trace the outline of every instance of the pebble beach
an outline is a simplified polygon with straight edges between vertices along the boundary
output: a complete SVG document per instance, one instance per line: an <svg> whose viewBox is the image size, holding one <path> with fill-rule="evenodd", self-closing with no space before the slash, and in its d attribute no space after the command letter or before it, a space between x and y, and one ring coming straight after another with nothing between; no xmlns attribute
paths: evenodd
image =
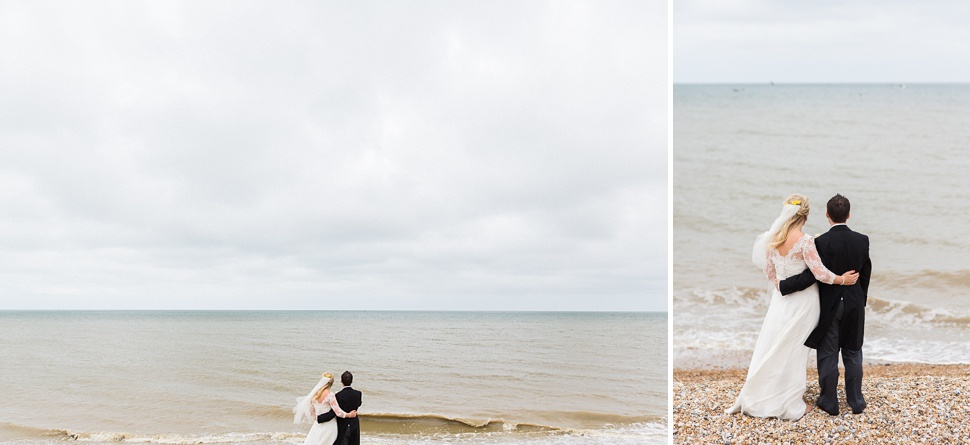
<svg viewBox="0 0 970 445"><path fill-rule="evenodd" d="M677 444L826 444L849 443L853 444L970 443L970 365L893 364L869 364L864 367L863 392L867 401L866 412L853 415L845 402L840 378L840 415L832 416L816 408L797 421L755 418L740 414L726 415L723 410L730 407L743 384L746 373L744 368L697 369L673 369L673 441ZM816 370L810 367L807 371L808 385L804 400L813 407L819 391Z"/></svg>

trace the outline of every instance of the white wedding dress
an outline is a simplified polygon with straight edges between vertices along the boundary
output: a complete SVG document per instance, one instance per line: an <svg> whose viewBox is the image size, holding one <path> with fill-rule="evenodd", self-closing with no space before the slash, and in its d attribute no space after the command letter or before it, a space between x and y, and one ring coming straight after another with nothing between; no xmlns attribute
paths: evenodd
<svg viewBox="0 0 970 445"><path fill-rule="evenodd" d="M334 418L326 422L320 424L313 420L313 425L305 438L304 445L333 445L337 437L337 423ZM344 414L343 411L339 411L339 407L336 403L334 394L332 393L325 397L323 403L317 403L315 399L312 403L314 416L324 413L333 409L332 406L337 406L335 411Z"/></svg>
<svg viewBox="0 0 970 445"><path fill-rule="evenodd" d="M817 324L820 311L818 285L814 284L807 289L784 296L777 289L773 290L768 310L755 347L745 382L733 406L726 411L730 414L741 412L756 417L771 417L796 421L804 415L806 406L802 398L806 388L807 361L810 350L804 343ZM807 268L811 269L817 280L832 284L836 275L824 267L820 259L812 237L805 233L784 257L776 249L767 249L766 276L771 283L799 274Z"/></svg>

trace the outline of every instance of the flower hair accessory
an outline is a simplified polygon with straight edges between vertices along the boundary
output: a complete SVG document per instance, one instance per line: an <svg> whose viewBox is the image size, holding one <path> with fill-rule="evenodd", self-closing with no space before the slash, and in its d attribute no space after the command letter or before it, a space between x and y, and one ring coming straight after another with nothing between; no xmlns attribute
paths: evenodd
<svg viewBox="0 0 970 445"><path fill-rule="evenodd" d="M801 204L801 200L794 200L789 204L795 205L799 205Z"/></svg>
<svg viewBox="0 0 970 445"><path fill-rule="evenodd" d="M326 373L322 374L322 377L328 379L332 379L333 377L334 376L330 373Z"/></svg>

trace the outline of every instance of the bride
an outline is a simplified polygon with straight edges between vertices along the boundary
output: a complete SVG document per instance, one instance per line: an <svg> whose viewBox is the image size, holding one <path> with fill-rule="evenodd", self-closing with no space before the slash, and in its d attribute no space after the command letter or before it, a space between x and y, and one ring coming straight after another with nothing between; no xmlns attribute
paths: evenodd
<svg viewBox="0 0 970 445"><path fill-rule="evenodd" d="M304 441L304 445L332 445L336 440L338 432L336 422L332 417L325 422L319 423L318 416L332 410L335 415L342 418L349 417L356 417L356 410L346 413L340 409L333 393L329 392L334 380L332 374L324 373L322 378L307 396L297 399L297 405L293 408L294 416L294 423L305 423L309 422L313 424Z"/></svg>
<svg viewBox="0 0 970 445"><path fill-rule="evenodd" d="M796 421L809 411L802 398L806 388L806 368L810 348L803 344L817 324L820 311L818 285L784 296L777 290L778 280L799 274L808 267L818 280L828 284L851 285L858 279L858 272L849 271L839 277L824 267L816 249L814 238L801 232L809 213L808 199L794 193L785 202L780 215L768 231L760 235L756 240L752 255L753 262L761 268L775 288L752 357L745 382L733 406L725 412L729 414L740 412L756 417L772 417Z"/></svg>

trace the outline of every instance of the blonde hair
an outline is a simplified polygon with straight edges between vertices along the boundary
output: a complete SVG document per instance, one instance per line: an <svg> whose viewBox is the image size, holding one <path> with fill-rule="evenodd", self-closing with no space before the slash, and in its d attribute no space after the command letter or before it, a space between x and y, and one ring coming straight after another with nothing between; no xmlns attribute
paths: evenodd
<svg viewBox="0 0 970 445"><path fill-rule="evenodd" d="M323 385L313 396L312 399L315 400L319 398L323 393L323 392L332 387L334 380L332 374L326 373L322 375L323 378L328 379L328 382Z"/></svg>
<svg viewBox="0 0 970 445"><path fill-rule="evenodd" d="M808 198L798 194L793 194L785 200L785 205L797 205L800 207L795 214L789 220L784 223L782 227L775 235L767 246L772 249L776 249L785 243L792 230L805 224L810 210Z"/></svg>

